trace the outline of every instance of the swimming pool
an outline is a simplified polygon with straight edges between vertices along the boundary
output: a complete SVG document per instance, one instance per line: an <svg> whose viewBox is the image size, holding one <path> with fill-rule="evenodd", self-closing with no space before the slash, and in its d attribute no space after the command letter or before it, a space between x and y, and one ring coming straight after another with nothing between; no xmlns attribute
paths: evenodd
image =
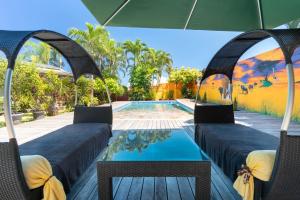
<svg viewBox="0 0 300 200"><path fill-rule="evenodd" d="M131 102L115 110L115 112L122 111L156 111L160 112L171 111L178 109L192 114L193 112L193 110L183 104L176 101L134 101L136 102Z"/></svg>

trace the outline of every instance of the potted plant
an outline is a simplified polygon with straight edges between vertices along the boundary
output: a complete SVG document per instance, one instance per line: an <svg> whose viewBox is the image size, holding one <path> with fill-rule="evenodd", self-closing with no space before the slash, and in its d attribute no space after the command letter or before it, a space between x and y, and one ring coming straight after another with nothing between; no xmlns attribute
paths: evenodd
<svg viewBox="0 0 300 200"><path fill-rule="evenodd" d="M45 113L42 105L43 105L39 99L36 100L38 101L36 101L32 111L33 117L33 119L41 119L45 117Z"/></svg>
<svg viewBox="0 0 300 200"><path fill-rule="evenodd" d="M39 80L36 81L36 85L33 87L32 88L32 94L34 103L32 106L32 110L33 118L34 120L39 119L41 119L45 117L45 109L46 105L45 103L46 99L45 92L45 86L44 82L40 77Z"/></svg>
<svg viewBox="0 0 300 200"><path fill-rule="evenodd" d="M20 124L23 116L25 114L20 112L15 112L13 113L12 114L12 119L14 124Z"/></svg>
<svg viewBox="0 0 300 200"><path fill-rule="evenodd" d="M20 112L20 108L17 102L13 100L12 103L12 119L14 124L18 124L21 123L22 118L24 114L25 113Z"/></svg>

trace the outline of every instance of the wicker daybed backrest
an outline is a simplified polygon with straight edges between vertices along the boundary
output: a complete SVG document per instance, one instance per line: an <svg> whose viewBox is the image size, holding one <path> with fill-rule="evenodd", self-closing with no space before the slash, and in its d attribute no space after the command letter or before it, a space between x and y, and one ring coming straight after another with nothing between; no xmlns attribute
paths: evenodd
<svg viewBox="0 0 300 200"><path fill-rule="evenodd" d="M288 75L288 95L285 115L283 121L281 128L280 146L278 148L271 181L268 182L262 193L263 199L271 200L278 199L287 199L292 200L300 199L300 135L289 135L287 131L291 118L294 101L294 93L295 89L292 56L296 48L300 46L300 29L278 29L274 30L258 30L246 32L241 34L230 41L221 48L211 60L206 69L199 84L198 93L200 89L201 84L205 79L213 75L220 74L227 76L232 84L233 72L235 67L240 57L250 48L259 42L263 40L271 37L276 40L283 53ZM204 113L197 112L199 113L194 113L196 119L200 118L196 115L200 115ZM198 107L196 98L195 109Z"/></svg>
<svg viewBox="0 0 300 200"><path fill-rule="evenodd" d="M79 44L62 34L47 30L29 31L10 31L0 30L0 50L4 52L8 63L6 75L6 80L9 76L9 81L5 80L4 99L4 109L6 122L9 138L9 142L0 142L0 200L23 200L41 199L42 197L41 189L30 190L27 185L23 174L19 151L17 142L15 138L11 115L10 100L11 77L18 54L26 41L31 38L37 39L46 43L53 47L63 55L70 65L75 82L81 75L90 74L100 78L105 83L105 81L99 69L94 61L88 53ZM108 89L107 88L108 99L110 100ZM109 109L107 110L113 112Z"/></svg>
<svg viewBox="0 0 300 200"><path fill-rule="evenodd" d="M288 135L286 131L282 131L280 138L280 145L277 153L275 162L272 176L269 182L263 190L263 199L269 200L280 199L284 200L285 199L294 200L299 199L300 195L300 136Z"/></svg>
<svg viewBox="0 0 300 200"><path fill-rule="evenodd" d="M0 194L1 200L15 200L13 199L23 200L30 199L30 191L26 184L22 169L19 153L18 146L16 140L11 138L9 142L0 142L0 181L1 179L0 186Z"/></svg>

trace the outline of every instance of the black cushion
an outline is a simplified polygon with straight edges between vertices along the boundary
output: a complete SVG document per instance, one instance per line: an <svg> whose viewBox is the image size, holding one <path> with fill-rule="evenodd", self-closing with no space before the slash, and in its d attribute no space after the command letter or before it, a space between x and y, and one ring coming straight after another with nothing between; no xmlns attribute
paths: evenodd
<svg viewBox="0 0 300 200"><path fill-rule="evenodd" d="M248 154L252 151L257 150L274 150L278 148L279 142L279 138L257 130L253 128L238 124L196 124L196 131L198 142L201 147L232 181L236 180L237 174L237 169L238 171L243 163L244 165Z"/></svg>
<svg viewBox="0 0 300 200"><path fill-rule="evenodd" d="M194 122L195 124L200 123L234 123L234 118L233 105L218 105L210 104L212 105L206 104L197 104L196 106L195 104L194 117Z"/></svg>
<svg viewBox="0 0 300 200"><path fill-rule="evenodd" d="M49 134L20 145L20 155L41 155L48 159L53 169L53 173L62 183L66 192L68 193L75 182L89 166L100 152L107 146L111 133L110 125L98 123L84 123L80 124L76 124L68 125Z"/></svg>
<svg viewBox="0 0 300 200"><path fill-rule="evenodd" d="M74 124L79 123L106 123L112 125L112 120L113 116L112 111L112 106L108 105L110 106L86 107L88 106L76 106L74 112L74 118L73 122Z"/></svg>

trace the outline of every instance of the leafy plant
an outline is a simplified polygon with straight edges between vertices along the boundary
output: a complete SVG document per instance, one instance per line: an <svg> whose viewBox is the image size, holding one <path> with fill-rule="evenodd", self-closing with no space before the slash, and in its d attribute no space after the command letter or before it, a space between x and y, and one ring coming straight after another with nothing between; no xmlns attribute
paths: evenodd
<svg viewBox="0 0 300 200"><path fill-rule="evenodd" d="M106 84L109 90L111 96L121 96L124 94L124 90L123 86L119 83L119 81L113 78L109 78L105 79ZM106 89L104 84L102 80L98 78L95 81L95 86L94 86L96 94L97 92L99 97L98 99L104 101L105 103L105 98L107 101L107 98Z"/></svg>
<svg viewBox="0 0 300 200"><path fill-rule="evenodd" d="M196 69L190 68L183 68L172 70L170 75L169 78L169 82L171 83L175 83L176 90L179 83L183 84L182 85L182 90L181 90L183 97L188 98L193 98L193 88L197 79L200 77L201 77L202 73ZM176 93L175 96L176 97L177 97Z"/></svg>
<svg viewBox="0 0 300 200"><path fill-rule="evenodd" d="M137 66L137 67L133 69L131 76L129 80L130 84L130 89L129 96L130 100L145 100L150 98L151 96L150 92L151 84L151 78L153 71L153 69L148 64L142 63Z"/></svg>
<svg viewBox="0 0 300 200"><path fill-rule="evenodd" d="M193 98L193 90L190 88L186 86L188 85L184 85L183 84L182 89L181 91L184 98Z"/></svg>
<svg viewBox="0 0 300 200"><path fill-rule="evenodd" d="M46 105L48 113L48 115L56 115L58 112L57 104L57 100L60 95L61 90L62 86L62 81L57 74L56 74L51 70L46 73L44 78L47 84L46 85L45 90L47 97Z"/></svg>
<svg viewBox="0 0 300 200"><path fill-rule="evenodd" d="M62 83L61 88L60 94L61 100L65 101L66 109L70 111L74 109L73 108L75 101L75 85L72 77L66 76L68 77L65 77L61 78Z"/></svg>
<svg viewBox="0 0 300 200"><path fill-rule="evenodd" d="M12 95L12 100L13 110L16 112L20 111L25 112L32 109L35 110L42 110L42 103L45 99L45 92L44 94L45 85L37 70L35 65L31 64L20 64L19 62L15 68L15 73L13 74Z"/></svg>
<svg viewBox="0 0 300 200"><path fill-rule="evenodd" d="M78 102L80 105L84 105L88 106L96 104L97 102L95 98L92 93L93 92L94 84L94 80L89 77L85 76L81 76L77 81L77 84Z"/></svg>

